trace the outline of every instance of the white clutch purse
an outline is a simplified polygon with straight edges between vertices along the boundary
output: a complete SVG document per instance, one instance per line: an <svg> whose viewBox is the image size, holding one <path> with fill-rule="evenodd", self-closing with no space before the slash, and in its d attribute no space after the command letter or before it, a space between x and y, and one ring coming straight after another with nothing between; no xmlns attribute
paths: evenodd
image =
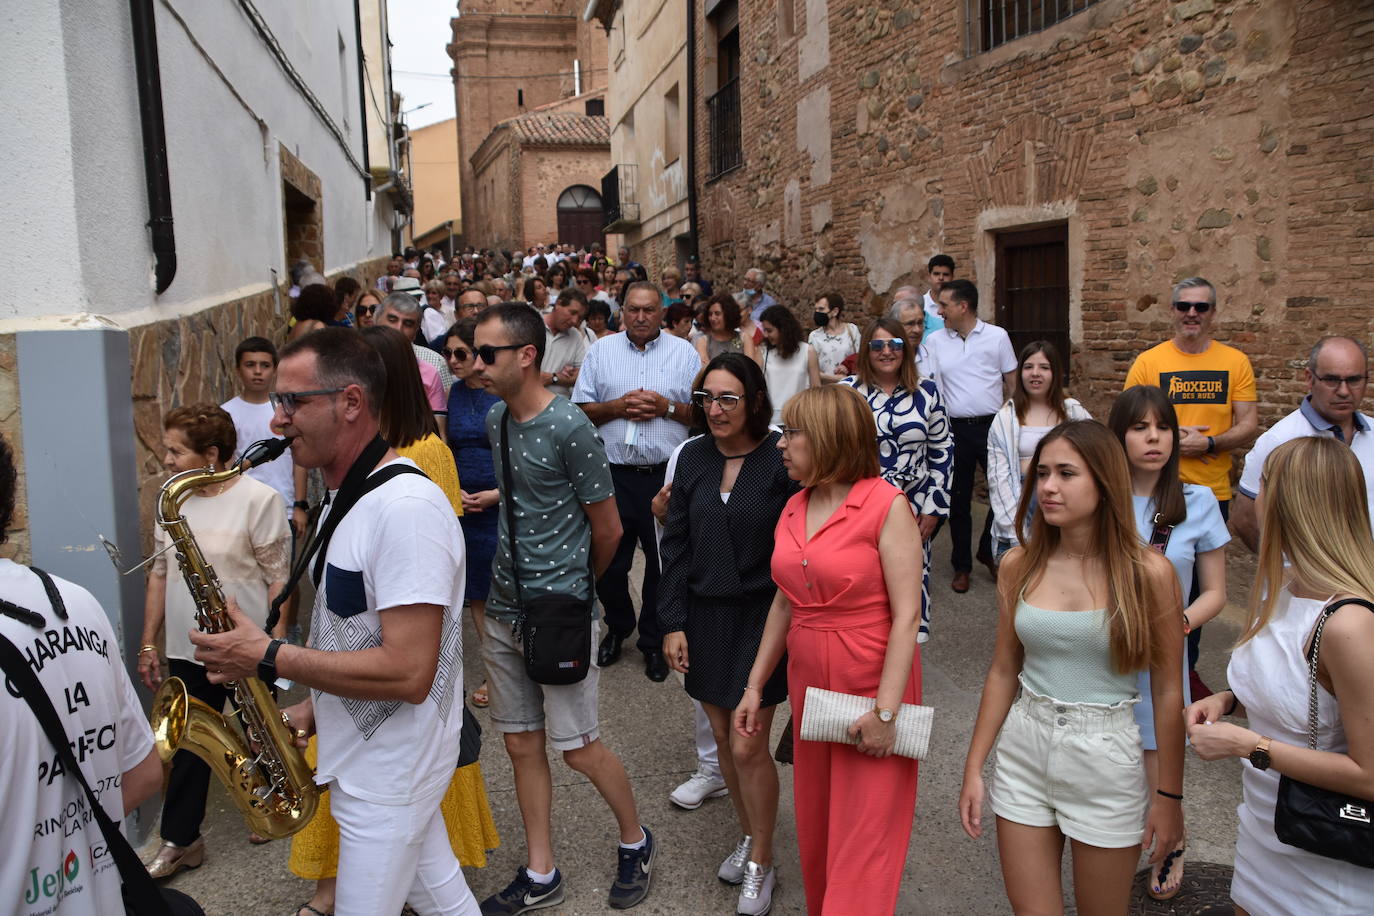
<svg viewBox="0 0 1374 916"><path fill-rule="evenodd" d="M855 720L874 708L875 699L822 689L813 686L806 689L805 706L801 724L800 740L831 742L857 745L858 741L848 735L848 730ZM934 714L934 708L902 703L895 719L896 735L894 747L894 754L922 761L927 755Z"/></svg>

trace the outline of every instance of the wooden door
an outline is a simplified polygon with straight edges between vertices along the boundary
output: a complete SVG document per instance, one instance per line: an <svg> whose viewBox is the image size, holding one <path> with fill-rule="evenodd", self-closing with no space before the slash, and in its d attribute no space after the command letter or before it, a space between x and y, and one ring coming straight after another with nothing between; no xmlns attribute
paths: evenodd
<svg viewBox="0 0 1374 916"><path fill-rule="evenodd" d="M996 320L1009 334L1014 350L1019 354L1022 347L1034 340L1049 340L1059 352L1065 381L1068 377L1071 349L1069 325L1069 295L1067 241L1067 225L1060 224L1040 228L999 233L996 237Z"/></svg>

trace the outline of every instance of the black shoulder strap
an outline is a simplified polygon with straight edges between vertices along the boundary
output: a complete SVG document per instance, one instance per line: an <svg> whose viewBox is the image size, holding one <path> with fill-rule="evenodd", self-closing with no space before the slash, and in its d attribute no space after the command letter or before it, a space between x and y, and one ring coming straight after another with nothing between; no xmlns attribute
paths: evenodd
<svg viewBox="0 0 1374 916"><path fill-rule="evenodd" d="M421 470L406 464L395 464L368 476L391 447L378 434L350 467L333 500L333 507L324 522L310 538L297 557L285 586L271 604L264 628L269 634L280 618L280 608L288 599L313 557L317 557L311 580L317 585L322 574L323 563L328 543L335 529L344 516L362 496L402 473L416 473L425 476ZM327 496L325 505L330 504Z"/></svg>
<svg viewBox="0 0 1374 916"><path fill-rule="evenodd" d="M128 841L120 832L94 794L76 759L57 713L41 683L16 646L0 634L0 668L30 707L57 753L67 773L73 775L83 788L87 801L115 861L123 883L125 900L133 912L150 916L171 916L171 912L157 887Z"/></svg>
<svg viewBox="0 0 1374 916"><path fill-rule="evenodd" d="M1358 598L1345 598L1330 603L1323 610L1314 631L1314 637L1307 649L1306 656L1310 666L1316 661L1316 654L1319 650L1321 632L1329 618L1340 608L1349 604L1355 604L1374 612L1374 604L1367 600Z"/></svg>
<svg viewBox="0 0 1374 916"><path fill-rule="evenodd" d="M508 437L510 418L510 408L507 404L501 420L500 444L502 463L503 482L505 486L505 492L501 494L507 517L507 531L517 598L517 605L523 609L523 598L515 533L516 525L514 505L515 501Z"/></svg>

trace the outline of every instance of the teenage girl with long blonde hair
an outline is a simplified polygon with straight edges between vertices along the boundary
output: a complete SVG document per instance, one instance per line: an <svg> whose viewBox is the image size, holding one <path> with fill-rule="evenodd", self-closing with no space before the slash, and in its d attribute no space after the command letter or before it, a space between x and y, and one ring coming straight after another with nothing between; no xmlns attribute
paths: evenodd
<svg viewBox="0 0 1374 916"><path fill-rule="evenodd" d="M1374 615L1369 607L1350 602L1333 610L1323 628L1318 651L1317 748L1308 748L1309 696L1308 654L1324 609L1344 599L1374 602L1374 551L1363 472L1350 447L1332 438L1304 437L1279 445L1266 460L1255 510L1262 522L1258 567L1252 594L1252 618L1233 653L1227 672L1231 688L1192 704L1185 713L1189 739L1202 759L1245 758L1232 896L1238 914L1316 914L1340 916L1369 913L1374 894L1374 871L1279 842L1275 830L1276 797L1281 776L1356 798L1374 800L1374 665ZM1248 728L1220 720L1230 714L1248 718ZM1367 817L1373 802L1361 806Z"/></svg>
<svg viewBox="0 0 1374 916"><path fill-rule="evenodd" d="M1182 613L1179 584L1169 561L1144 545L1136 532L1127 459L1113 433L1095 420L1059 424L1041 439L1030 463L1031 484L1022 492L1015 529L1022 532L1032 511L1028 539L1005 555L999 580L999 618L996 643L966 761L959 807L964 830L973 837L981 836L985 763L997 741L996 773L987 795L997 819L998 848L1008 897L1015 912L1062 912L1061 861L1065 837L1072 843L1074 894L1080 914L1126 914L1133 875L1142 845L1153 846L1152 862L1160 859L1182 839L1183 726L1181 717ZM1159 798L1150 799L1132 706L1138 701L1136 672L1150 669L1159 755Z"/></svg>

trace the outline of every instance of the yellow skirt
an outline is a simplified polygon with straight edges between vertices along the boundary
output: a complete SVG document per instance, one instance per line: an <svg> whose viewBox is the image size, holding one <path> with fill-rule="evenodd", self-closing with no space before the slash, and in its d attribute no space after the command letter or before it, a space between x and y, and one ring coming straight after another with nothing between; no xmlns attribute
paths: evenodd
<svg viewBox="0 0 1374 916"><path fill-rule="evenodd" d="M486 867L486 852L499 847L499 838L486 795L480 764L475 763L456 770L441 804L450 844L455 855L463 866ZM338 825L330 813L329 792L323 792L315 815L309 824L293 836L288 866L291 872L301 878L312 880L335 877L337 873L340 837ZM304 756L313 768L317 763L317 740L312 736Z"/></svg>

